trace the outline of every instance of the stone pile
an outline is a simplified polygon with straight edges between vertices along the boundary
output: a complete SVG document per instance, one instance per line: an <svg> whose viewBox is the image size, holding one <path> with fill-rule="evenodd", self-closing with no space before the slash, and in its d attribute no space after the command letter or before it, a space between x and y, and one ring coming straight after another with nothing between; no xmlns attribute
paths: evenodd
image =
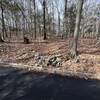
<svg viewBox="0 0 100 100"><path fill-rule="evenodd" d="M34 58L35 60L35 66L39 67L43 66L41 67L49 67L47 66L54 67L61 67L62 65L62 60L59 56L53 55L55 56L48 56L48 57L43 55L39 53L36 53L34 57L36 58Z"/></svg>

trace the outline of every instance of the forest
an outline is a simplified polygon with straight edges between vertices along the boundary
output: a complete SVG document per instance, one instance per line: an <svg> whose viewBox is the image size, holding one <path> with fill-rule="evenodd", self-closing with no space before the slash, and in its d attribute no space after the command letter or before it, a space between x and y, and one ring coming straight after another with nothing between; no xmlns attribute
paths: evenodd
<svg viewBox="0 0 100 100"><path fill-rule="evenodd" d="M100 100L100 0L0 0L0 100Z"/></svg>
<svg viewBox="0 0 100 100"><path fill-rule="evenodd" d="M100 73L99 75L100 69L100 2L97 0L98 1L92 0L94 1L88 0L0 0L0 8L1 12L0 21L0 58L1 62L10 63L22 64L31 66L31 69L35 69L34 68L42 70L46 69L48 70L50 69L53 73L52 69L56 70L60 69L61 73L71 72L70 71L76 75L76 73L84 73L93 74L91 73L97 74L96 77L100 77Z"/></svg>

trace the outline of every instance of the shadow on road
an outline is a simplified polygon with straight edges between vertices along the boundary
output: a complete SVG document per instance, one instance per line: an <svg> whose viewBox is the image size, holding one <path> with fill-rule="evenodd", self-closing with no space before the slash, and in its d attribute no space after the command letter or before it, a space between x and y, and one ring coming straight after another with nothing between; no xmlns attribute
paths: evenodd
<svg viewBox="0 0 100 100"><path fill-rule="evenodd" d="M100 100L100 81L92 80L77 79L66 77L65 77L58 75L44 73L30 72L23 70L21 70L13 68L4 67L0 67L0 100Z"/></svg>

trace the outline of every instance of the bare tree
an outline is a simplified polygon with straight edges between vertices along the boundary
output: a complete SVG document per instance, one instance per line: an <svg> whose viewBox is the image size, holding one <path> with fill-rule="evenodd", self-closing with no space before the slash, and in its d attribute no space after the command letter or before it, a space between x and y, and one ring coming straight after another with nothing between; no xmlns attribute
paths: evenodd
<svg viewBox="0 0 100 100"><path fill-rule="evenodd" d="M46 15L45 17L46 13L45 11L46 9L46 1L44 0L43 3L43 18L44 28L43 26L44 31L44 35L43 39L46 40L47 39L46 32L46 17L45 19Z"/></svg>
<svg viewBox="0 0 100 100"><path fill-rule="evenodd" d="M36 2L37 1L33 0L34 2L34 37L36 40L36 34L37 32L36 25L37 27L36 22L37 24L36 19Z"/></svg>
<svg viewBox="0 0 100 100"><path fill-rule="evenodd" d="M81 16L83 4L84 0L77 0L77 9L76 22L74 34L74 36L71 49L70 48L69 55L72 57L70 58L75 58L77 55L78 54L77 49L78 42L79 32L80 26Z"/></svg>
<svg viewBox="0 0 100 100"><path fill-rule="evenodd" d="M2 21L2 28L3 38L4 38L5 31L5 27L4 14L4 8L3 3L5 3L1 0L1 9Z"/></svg>
<svg viewBox="0 0 100 100"><path fill-rule="evenodd" d="M67 16L68 18L67 13L67 0L64 0L65 4L65 6L64 10L65 8L64 13L64 33L66 34L66 38L68 33L67 29L68 31L67 24Z"/></svg>

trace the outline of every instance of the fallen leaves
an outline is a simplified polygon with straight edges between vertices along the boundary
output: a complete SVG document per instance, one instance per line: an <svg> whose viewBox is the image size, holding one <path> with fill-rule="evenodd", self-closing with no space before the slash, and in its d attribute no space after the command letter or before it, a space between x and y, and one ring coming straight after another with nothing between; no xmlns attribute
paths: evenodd
<svg viewBox="0 0 100 100"><path fill-rule="evenodd" d="M38 68L42 69L42 67L50 68L54 68L51 66L54 66L51 64L60 64L59 68L62 72L65 71L71 71L73 73L79 72L84 73L99 73L100 71L100 49L99 47L95 47L95 42L91 43L90 40L86 39L88 40L81 40L81 45L80 43L79 52L82 54L79 54L78 59L73 60L67 57L68 47L69 46L68 43L69 40L61 40L54 42L56 41L46 42L38 42L30 44L26 44L10 43L7 44L7 43L0 44L0 59L1 61L19 63L31 66L39 66ZM50 64L51 67L47 66L47 62L52 58L55 58L56 56L56 60ZM36 57L35 57L37 53L42 54L37 56L41 58L37 61Z"/></svg>

